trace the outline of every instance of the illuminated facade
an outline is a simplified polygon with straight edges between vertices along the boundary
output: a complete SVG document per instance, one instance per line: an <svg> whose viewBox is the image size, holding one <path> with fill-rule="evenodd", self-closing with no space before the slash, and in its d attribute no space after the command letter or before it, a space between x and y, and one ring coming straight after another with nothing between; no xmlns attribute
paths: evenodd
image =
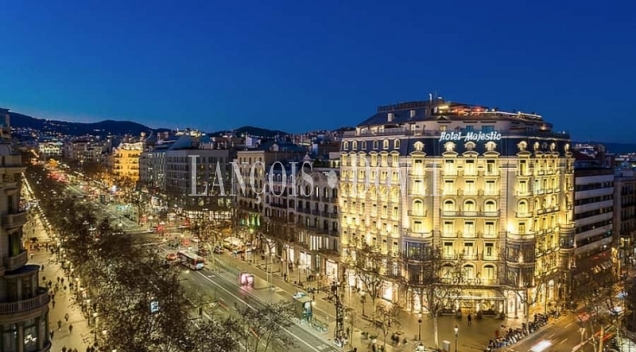
<svg viewBox="0 0 636 352"><path fill-rule="evenodd" d="M40 266L28 264L28 254L23 245L23 226L27 220L27 211L19 207L20 201L21 175L26 170L22 164L20 155L13 152L10 145L11 141L8 110L0 108L0 114L6 119L1 129L0 154L0 312L0 347L0 351L31 352L48 352L51 347L48 319L50 297L47 288L39 286L39 278Z"/></svg>
<svg viewBox="0 0 636 352"><path fill-rule="evenodd" d="M143 142L138 142L136 143L123 143L113 149L112 173L116 178L123 179L127 179L136 182L139 180L140 171L140 156L143 151Z"/></svg>
<svg viewBox="0 0 636 352"><path fill-rule="evenodd" d="M447 309L462 309L465 313L489 310L513 316L523 316L527 308L525 302L534 298L543 305L568 295L566 271L572 266L574 245L573 202L573 161L568 134L553 132L551 125L535 114L507 113L487 108L432 100L379 107L377 113L344 135L341 150L340 209L342 260L345 264L360 243L367 243L388 257L386 263L395 263L406 254L426 248L438 248L446 262L444 268L462 261L463 271L461 280L448 279L448 285L458 285L463 294ZM421 311L422 302L408 281L387 277L381 296L385 299L400 302L413 311ZM392 276L411 277L407 265L399 268L387 268ZM349 285L360 285L351 269L344 274Z"/></svg>

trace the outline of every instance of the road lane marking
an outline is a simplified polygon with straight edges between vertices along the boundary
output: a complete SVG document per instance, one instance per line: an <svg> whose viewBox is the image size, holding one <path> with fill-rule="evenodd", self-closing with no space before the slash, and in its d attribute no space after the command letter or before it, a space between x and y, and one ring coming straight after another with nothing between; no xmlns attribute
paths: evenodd
<svg viewBox="0 0 636 352"><path fill-rule="evenodd" d="M574 323L570 323L568 324L563 328L568 328L569 326L573 324Z"/></svg>
<svg viewBox="0 0 636 352"><path fill-rule="evenodd" d="M566 338L560 342L559 345L562 344L568 340L568 338Z"/></svg>
<svg viewBox="0 0 636 352"><path fill-rule="evenodd" d="M548 335L548 339L549 339L556 335L556 333L551 334L549 337Z"/></svg>
<svg viewBox="0 0 636 352"><path fill-rule="evenodd" d="M244 300L235 295L231 292L212 280L200 272L197 272L200 276L204 278L236 299L247 306L253 309L256 309L253 307ZM312 350L316 352L321 352L321 351L317 349L287 329L283 327L281 327L281 329L288 333L291 336L295 338L301 342Z"/></svg>

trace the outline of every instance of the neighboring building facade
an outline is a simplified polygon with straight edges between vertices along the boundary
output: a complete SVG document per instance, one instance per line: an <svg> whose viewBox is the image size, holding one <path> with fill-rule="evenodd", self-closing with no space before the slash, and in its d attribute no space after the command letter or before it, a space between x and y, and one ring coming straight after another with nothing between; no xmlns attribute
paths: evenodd
<svg viewBox="0 0 636 352"><path fill-rule="evenodd" d="M607 273L612 275L613 259L612 250L614 242L614 237L612 232L614 212L614 169L602 166L596 160L577 152L575 166L575 192L574 196L575 236L575 248L574 252L576 267L572 269L570 273L572 281L572 291L576 292L579 288L586 286L593 279L594 275Z"/></svg>
<svg viewBox="0 0 636 352"><path fill-rule="evenodd" d="M614 185L614 206L613 231L614 237L618 242L617 263L617 268L621 274L625 274L633 264L632 260L634 257L634 241L636 233L636 175L634 171L630 169L618 169L615 174Z"/></svg>
<svg viewBox="0 0 636 352"><path fill-rule="evenodd" d="M39 272L41 268L37 265L29 265L27 252L23 245L23 226L27 220L27 211L19 208L20 200L21 176L25 169L21 161L21 156L12 152L10 144L11 137L8 110L0 108L0 114L4 119L0 144L0 211L1 215L0 226L0 256L2 260L0 264L0 320L3 330L0 336L0 350L4 351L27 352L48 352L51 347L48 318L50 297L46 287L40 287Z"/></svg>
<svg viewBox="0 0 636 352"><path fill-rule="evenodd" d="M340 216L342 262L346 264L363 242L377 249L386 257L385 263L401 262L398 256L410 260L437 247L447 261L444 267L452 266L461 257L465 277L458 283L448 277L448 283L458 285L463 291L461 299L455 306L445 308L477 311L489 309L512 316L523 316L524 310L523 296L534 295L541 302L549 302L568 295L565 273L572 265L574 234L572 195L574 180L569 138L568 134L552 132L552 126L536 114L508 113L482 107L432 100L379 107L377 113L343 136L341 155ZM417 295L418 275L407 266L384 268L388 275L381 294L382 298L400 303L414 311L421 311L424 298ZM363 289L352 270L343 273L348 284ZM395 280L390 276L402 276L409 280ZM362 180L371 181L366 191ZM370 168L365 170L365 158Z"/></svg>
<svg viewBox="0 0 636 352"><path fill-rule="evenodd" d="M105 141L82 139L76 139L76 140L65 141L63 148L63 157L69 159L83 162L108 163L108 155L107 150L109 149L110 145L109 141Z"/></svg>
<svg viewBox="0 0 636 352"><path fill-rule="evenodd" d="M63 156L63 142L43 142L38 144L38 148L39 154L45 158L58 158Z"/></svg>
<svg viewBox="0 0 636 352"><path fill-rule="evenodd" d="M138 142L136 143L121 143L118 147L113 148L112 157L112 173L115 178L126 179L136 182L139 180L139 166L140 156L143 151L143 142Z"/></svg>
<svg viewBox="0 0 636 352"><path fill-rule="evenodd" d="M238 233L236 235L241 238L246 239L254 243L258 238L254 237L266 231L283 241L287 240L291 234L291 228L287 226L289 215L285 212L285 226L282 220L278 221L279 230L268 230L264 227L263 214L263 199L258 200L256 190L262 190L265 186L265 173L262 169L269 170L274 162L291 161L301 162L306 153L305 149L293 144L270 141L261 144L256 147L238 151L235 161L239 167L239 173L245 184L245 190L240 189L240 183L235 179L233 183L235 196L234 200L237 213L235 218L237 222L234 227ZM232 177L237 177L231 169ZM265 246L264 242L258 244ZM254 168L254 175L251 174Z"/></svg>

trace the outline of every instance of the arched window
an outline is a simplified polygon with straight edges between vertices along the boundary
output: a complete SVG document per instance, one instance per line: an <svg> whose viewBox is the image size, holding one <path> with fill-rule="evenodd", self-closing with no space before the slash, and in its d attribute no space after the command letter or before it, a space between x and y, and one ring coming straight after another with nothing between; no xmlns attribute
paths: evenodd
<svg viewBox="0 0 636 352"><path fill-rule="evenodd" d="M376 150L378 149L378 142L379 141L375 140L373 142L373 149Z"/></svg>
<svg viewBox="0 0 636 352"><path fill-rule="evenodd" d="M349 146L349 142L348 141L344 141L343 144L343 145L342 149L344 150L348 150Z"/></svg>
<svg viewBox="0 0 636 352"><path fill-rule="evenodd" d="M441 272L443 278L452 279L453 277L453 266L450 264L444 264L441 269L442 269Z"/></svg>
<svg viewBox="0 0 636 352"><path fill-rule="evenodd" d="M357 150L357 141L353 141L352 144L352 150Z"/></svg>
<svg viewBox="0 0 636 352"><path fill-rule="evenodd" d="M535 199L534 204L534 209L536 210L541 209L541 204L539 199L537 199L539 198Z"/></svg>
<svg viewBox="0 0 636 352"><path fill-rule="evenodd" d="M469 279L473 278L475 277L475 273L474 266L469 264L467 264L463 266L464 276Z"/></svg>
<svg viewBox="0 0 636 352"><path fill-rule="evenodd" d="M464 211L476 211L476 209L475 202L471 200L466 200L464 204Z"/></svg>
<svg viewBox="0 0 636 352"><path fill-rule="evenodd" d="M485 265L483 269L482 280L495 280L496 278L496 269L494 265L488 264L486 265Z"/></svg>
<svg viewBox="0 0 636 352"><path fill-rule="evenodd" d="M394 139L394 149L399 149L400 147L400 140L396 139L395 141Z"/></svg>
<svg viewBox="0 0 636 352"><path fill-rule="evenodd" d="M388 140L384 140L383 143L383 149L389 149L389 142Z"/></svg>
<svg viewBox="0 0 636 352"><path fill-rule="evenodd" d="M484 209L487 212L495 212L497 211L497 207L495 201L491 200L488 200L485 202Z"/></svg>
<svg viewBox="0 0 636 352"><path fill-rule="evenodd" d="M412 210L414 215L423 215L424 211L424 206L422 201L418 199L413 201L413 208Z"/></svg>
<svg viewBox="0 0 636 352"><path fill-rule="evenodd" d="M519 201L518 205L517 210L519 214L524 214L524 215L528 213L528 205L526 201L522 200L523 201Z"/></svg>
<svg viewBox="0 0 636 352"><path fill-rule="evenodd" d="M455 205L453 201L451 200L446 200L443 205L443 210L446 211L455 211Z"/></svg>
<svg viewBox="0 0 636 352"><path fill-rule="evenodd" d="M396 203L400 201L400 194L397 188L394 188L391 193L391 198L392 202L396 202Z"/></svg>

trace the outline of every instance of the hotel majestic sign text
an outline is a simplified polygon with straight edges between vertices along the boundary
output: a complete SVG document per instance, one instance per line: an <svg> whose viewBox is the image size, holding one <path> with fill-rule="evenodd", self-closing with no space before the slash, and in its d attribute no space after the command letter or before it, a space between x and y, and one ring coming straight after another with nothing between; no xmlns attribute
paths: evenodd
<svg viewBox="0 0 636 352"><path fill-rule="evenodd" d="M502 136L499 132L492 131L490 132L441 132L439 141L462 141L467 142L471 141L475 142L488 141L496 141L501 140Z"/></svg>

